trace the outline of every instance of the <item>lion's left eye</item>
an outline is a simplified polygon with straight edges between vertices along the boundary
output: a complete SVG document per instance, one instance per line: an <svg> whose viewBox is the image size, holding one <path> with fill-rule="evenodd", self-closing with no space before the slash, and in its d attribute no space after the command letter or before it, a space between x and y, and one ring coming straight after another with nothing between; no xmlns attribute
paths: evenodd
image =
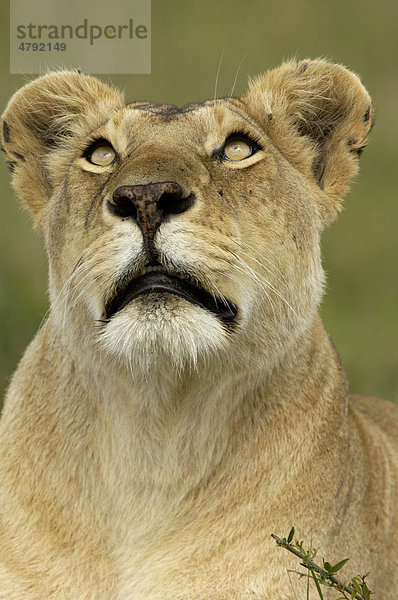
<svg viewBox="0 0 398 600"><path fill-rule="evenodd" d="M257 149L255 144L248 138L241 136L233 136L227 140L224 146L223 151L223 155L224 159L231 161L238 161L243 160L255 153Z"/></svg>
<svg viewBox="0 0 398 600"><path fill-rule="evenodd" d="M104 141L99 141L93 146L91 146L85 154L87 160L93 164L100 166L108 166L114 161L116 157L116 153L112 146L108 142Z"/></svg>

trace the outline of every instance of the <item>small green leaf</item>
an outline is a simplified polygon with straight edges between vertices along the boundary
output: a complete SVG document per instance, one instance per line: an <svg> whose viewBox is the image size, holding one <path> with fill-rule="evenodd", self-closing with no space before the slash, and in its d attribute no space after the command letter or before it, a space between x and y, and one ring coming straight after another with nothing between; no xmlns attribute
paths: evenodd
<svg viewBox="0 0 398 600"><path fill-rule="evenodd" d="M334 565L332 566L330 571L331 573L335 573L341 569L346 563L349 559L350 558L347 558L340 561Z"/></svg>
<svg viewBox="0 0 398 600"><path fill-rule="evenodd" d="M321 600L325 600L324 599L319 583L318 579L314 573L315 572L311 571L311 574L314 580L319 596Z"/></svg>
<svg viewBox="0 0 398 600"><path fill-rule="evenodd" d="M324 562L324 566L325 570L329 572L330 574L332 571L332 567L329 562L325 561L327 562Z"/></svg>
<svg viewBox="0 0 398 600"><path fill-rule="evenodd" d="M370 592L365 581L363 581L362 586L363 594L367 600L370 598Z"/></svg>
<svg viewBox="0 0 398 600"><path fill-rule="evenodd" d="M292 527L289 533L287 541L290 544L292 542L294 534L295 529L296 528Z"/></svg>
<svg viewBox="0 0 398 600"><path fill-rule="evenodd" d="M352 583L352 586L357 593L361 594L361 590L360 586L355 578L354 578L351 583Z"/></svg>

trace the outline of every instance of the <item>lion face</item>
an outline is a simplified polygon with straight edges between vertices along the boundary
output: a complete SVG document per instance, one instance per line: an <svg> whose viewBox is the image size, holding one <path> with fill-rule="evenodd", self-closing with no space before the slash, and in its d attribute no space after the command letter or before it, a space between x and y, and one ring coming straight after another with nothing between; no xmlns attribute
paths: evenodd
<svg viewBox="0 0 398 600"><path fill-rule="evenodd" d="M293 209L289 200L289 167L257 124L251 119L242 103L226 100L174 111L163 107L131 106L118 112L89 138L80 139L68 171L52 201L47 232L52 271L52 301L65 327L74 329L76 335L82 327L90 337L90 324L97 345L122 360L137 361L140 370L148 368L148 362L166 354L171 364L181 368L187 360L193 364L211 354L229 350L237 337L260 330L263 343L269 347L270 359L276 352L275 341L301 329L312 315L319 300L322 277L318 249L319 217L315 198L303 181Z"/></svg>
<svg viewBox="0 0 398 600"><path fill-rule="evenodd" d="M11 101L3 120L3 142L14 170L16 188L32 209L38 227L44 232L49 256L52 316L71 345L78 345L91 355L98 353L127 366L134 372L147 372L156 365L179 371L210 359L237 360L265 360L271 369L310 324L321 298L323 279L319 247L320 232L338 210L338 200L356 168L356 159L370 125L360 112L370 114L369 99L356 77L342 68L315 61L305 68L292 62L280 68L279 80L274 70L254 84L243 99L228 98L182 107L138 103L125 106L120 95L95 79L73 73L50 74L22 89ZM303 101L296 90L309 87ZM361 102L352 103L354 87ZM352 89L346 94L347 80Z"/></svg>

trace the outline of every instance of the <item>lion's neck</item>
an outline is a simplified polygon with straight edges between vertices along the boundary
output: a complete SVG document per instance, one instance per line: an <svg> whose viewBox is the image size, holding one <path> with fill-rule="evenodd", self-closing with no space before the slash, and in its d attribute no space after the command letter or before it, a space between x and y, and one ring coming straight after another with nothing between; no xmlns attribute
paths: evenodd
<svg viewBox="0 0 398 600"><path fill-rule="evenodd" d="M321 322L317 318L305 339L295 346L271 376L247 364L246 369L236 373L220 372L217 377L198 372L168 380L167 394L158 392L152 385L143 395L142 382L120 380L113 371L83 375L77 363L70 359L64 351L63 372L53 372L53 364L44 352L40 365L27 364L23 369L34 369L34 386L53 386L46 396L51 399L37 410L32 407L35 397L25 403L20 418L31 423L32 429L39 418L35 435L46 437L46 447L54 446L52 456L54 472L82 472L86 481L92 481L92 493L98 495L97 484L102 486L101 492L116 510L119 500L129 498L139 516L159 503L173 510L184 502L185 498L213 480L228 475L235 469L244 474L261 458L261 468L272 480L272 473L283 468L284 461L291 461L294 452L295 469L322 446L333 428L334 437L345 443L345 406L347 394L345 378L334 350ZM48 337L42 336L41 343L57 345ZM87 478L83 473L92 474L94 466L97 471L96 476ZM45 464L45 477L52 470ZM62 454L59 448L60 438L63 444Z"/></svg>
<svg viewBox="0 0 398 600"><path fill-rule="evenodd" d="M268 436L271 453L275 457L278 450L278 437L273 438L269 433L279 431L282 436L291 437L290 444L301 444L304 449L306 440L296 439L298 421L303 418L309 427L313 424L322 422L325 429L329 426L334 428L336 421L343 423L346 405L347 389L345 377L338 357L318 316L304 338L291 349L279 366L270 373L265 367L252 366L250 360L244 363L244 368L234 371L228 367L214 363L196 371L190 371L177 375L171 370L148 379L119 378L118 374L107 372L105 376L96 375L97 385L92 380L92 389L98 389L98 406L110 432L109 444L114 445L114 439L121 439L118 460L122 457L128 462L126 469L131 475L134 488L162 490L173 493L178 489L183 492L204 482L217 467L241 452L242 443L264 443L260 439ZM314 440L308 439L309 446L313 450Z"/></svg>

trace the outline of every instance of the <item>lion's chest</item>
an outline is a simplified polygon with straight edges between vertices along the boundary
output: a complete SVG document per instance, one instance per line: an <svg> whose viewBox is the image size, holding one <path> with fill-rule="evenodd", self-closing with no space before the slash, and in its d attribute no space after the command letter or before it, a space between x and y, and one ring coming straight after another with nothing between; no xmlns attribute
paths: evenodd
<svg viewBox="0 0 398 600"><path fill-rule="evenodd" d="M117 600L274 600L283 589L285 600L293 600L294 596L290 599L289 581L286 572L286 568L292 568L290 557L284 557L269 537L268 530L261 521L248 523L242 514L242 528L234 524L233 534L227 519L221 520L212 527L210 522L192 523L177 531L169 531L164 535L160 528L158 537L150 535L141 546L138 542L129 555L125 552L119 559L122 570Z"/></svg>

